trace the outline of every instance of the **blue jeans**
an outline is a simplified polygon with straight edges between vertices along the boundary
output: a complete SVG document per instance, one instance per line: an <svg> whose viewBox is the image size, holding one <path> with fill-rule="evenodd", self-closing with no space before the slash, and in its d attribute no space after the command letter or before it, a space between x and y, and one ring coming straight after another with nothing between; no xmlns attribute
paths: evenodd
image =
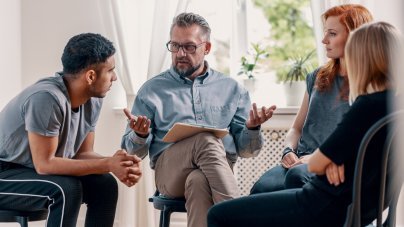
<svg viewBox="0 0 404 227"><path fill-rule="evenodd" d="M308 182L309 180L314 174L308 172L306 164L301 164L288 169L285 168L280 165L274 167L263 174L253 186L251 189L250 194L255 194L259 193L279 191L279 190L295 188L301 188L304 184Z"/></svg>
<svg viewBox="0 0 404 227"><path fill-rule="evenodd" d="M263 193L251 195L219 203L210 208L208 215L208 227L293 227L297 226L302 227L339 227L343 226L346 214L346 204L342 203L340 199L331 197L327 194L316 189L307 183L303 188L290 189L267 193ZM323 208L319 209L320 205Z"/></svg>

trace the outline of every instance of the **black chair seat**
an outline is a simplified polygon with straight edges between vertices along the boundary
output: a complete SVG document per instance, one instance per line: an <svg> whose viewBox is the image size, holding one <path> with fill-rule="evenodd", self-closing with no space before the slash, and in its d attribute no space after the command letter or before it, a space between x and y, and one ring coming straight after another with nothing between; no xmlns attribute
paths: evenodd
<svg viewBox="0 0 404 227"><path fill-rule="evenodd" d="M152 202L155 209L160 210L160 221L159 226L162 227L169 227L170 223L170 217L171 213L176 212L186 212L185 203L185 198L178 198L176 199L168 198L162 195L161 195L157 190L153 196L149 198L149 202Z"/></svg>
<svg viewBox="0 0 404 227"><path fill-rule="evenodd" d="M25 211L7 210L0 210L0 222L18 222L21 226L22 227L27 227L29 221L37 221L44 220L47 218L48 214L48 210L44 209L46 210L29 211Z"/></svg>

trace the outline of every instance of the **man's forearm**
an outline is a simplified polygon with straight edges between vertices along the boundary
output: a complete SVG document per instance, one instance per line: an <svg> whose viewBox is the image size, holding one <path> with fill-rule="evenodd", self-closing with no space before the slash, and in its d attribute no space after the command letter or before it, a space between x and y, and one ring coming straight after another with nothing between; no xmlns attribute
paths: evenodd
<svg viewBox="0 0 404 227"><path fill-rule="evenodd" d="M88 151L86 152L80 152L73 158L78 160L82 159L80 160L89 159L101 159L106 157L100 154L93 151Z"/></svg>
<svg viewBox="0 0 404 227"><path fill-rule="evenodd" d="M108 158L86 159L81 160L56 157L54 157L46 161L39 163L34 162L35 169L39 174L48 175L65 175L80 176L92 174L102 174L106 173L110 171L108 163Z"/></svg>

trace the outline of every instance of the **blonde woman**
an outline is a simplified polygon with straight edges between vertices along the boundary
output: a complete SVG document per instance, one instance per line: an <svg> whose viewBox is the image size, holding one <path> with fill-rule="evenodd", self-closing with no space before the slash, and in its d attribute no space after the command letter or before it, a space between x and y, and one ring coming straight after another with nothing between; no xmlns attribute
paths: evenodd
<svg viewBox="0 0 404 227"><path fill-rule="evenodd" d="M301 188L284 190L268 193L262 193L224 202L211 207L208 216L209 227L230 226L234 227L243 226L265 227L274 226L343 226L348 205L352 202L352 188L355 162L360 142L366 132L374 123L388 114L388 99L392 91L392 77L390 67L394 57L394 51L399 49L400 42L398 33L392 25L383 22L379 22L363 26L352 33L345 47L345 51L349 81L351 107L335 130L313 154L308 161L308 170L316 174ZM363 212L367 213L377 207L379 169L381 153L386 137L386 129L376 136L369 146L364 168L363 184L367 186L362 199ZM369 217L361 222L366 225L370 223L374 217Z"/></svg>

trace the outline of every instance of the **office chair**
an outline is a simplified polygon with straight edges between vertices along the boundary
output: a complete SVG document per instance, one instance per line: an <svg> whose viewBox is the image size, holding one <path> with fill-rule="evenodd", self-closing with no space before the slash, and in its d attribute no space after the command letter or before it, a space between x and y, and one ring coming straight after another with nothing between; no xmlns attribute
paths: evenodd
<svg viewBox="0 0 404 227"><path fill-rule="evenodd" d="M174 199L168 198L163 195L160 194L158 190L157 189L153 196L149 198L149 202L152 202L155 209L160 210L160 220L159 227L169 227L170 223L170 219L171 213L176 212L186 212L185 203L185 198Z"/></svg>

